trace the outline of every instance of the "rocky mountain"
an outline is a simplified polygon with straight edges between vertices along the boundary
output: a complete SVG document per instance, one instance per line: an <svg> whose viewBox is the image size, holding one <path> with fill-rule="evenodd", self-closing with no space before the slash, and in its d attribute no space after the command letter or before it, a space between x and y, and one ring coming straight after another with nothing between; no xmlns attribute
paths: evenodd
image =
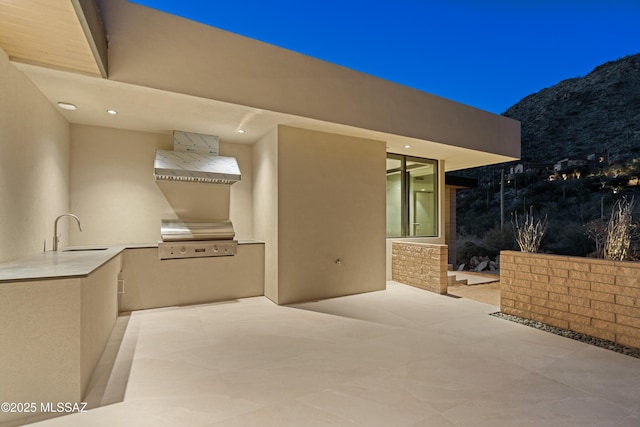
<svg viewBox="0 0 640 427"><path fill-rule="evenodd" d="M554 161L573 156L585 156L594 152L609 152L609 159L615 161L623 161L640 156L640 53L600 65L584 77L568 79L526 97L502 114L522 122L522 160L535 162Z"/></svg>
<svg viewBox="0 0 640 427"><path fill-rule="evenodd" d="M523 216L531 212L548 219L548 231L543 243L543 251L571 255L586 255L594 250L593 242L587 237L586 228L595 221L608 218L614 204L621 198L640 200L640 53L600 65L584 77L568 79L526 97L502 114L520 121L522 129L522 161L457 171L452 174L478 178L478 188L457 191L457 218L459 237L460 258L464 260L470 254L484 254L477 250L484 248L488 254L514 246L513 233L509 227L515 215ZM594 153L608 153L608 161L605 165L584 166L579 175L575 166L569 167L551 179L552 172L547 166L566 158L584 158ZM500 229L501 207L500 183L501 171L505 171L504 190L504 213L508 227ZM523 161L530 164L548 164L510 175L510 167ZM636 203L637 215L640 219L640 203ZM640 241L636 255L640 259Z"/></svg>

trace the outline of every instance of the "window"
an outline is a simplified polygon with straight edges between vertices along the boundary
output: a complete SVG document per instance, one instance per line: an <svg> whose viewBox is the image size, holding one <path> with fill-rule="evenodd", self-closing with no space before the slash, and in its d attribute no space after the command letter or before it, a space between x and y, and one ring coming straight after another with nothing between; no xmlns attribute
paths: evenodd
<svg viewBox="0 0 640 427"><path fill-rule="evenodd" d="M394 154L387 154L387 237L425 237L438 236L438 180L437 161L433 160Z"/></svg>

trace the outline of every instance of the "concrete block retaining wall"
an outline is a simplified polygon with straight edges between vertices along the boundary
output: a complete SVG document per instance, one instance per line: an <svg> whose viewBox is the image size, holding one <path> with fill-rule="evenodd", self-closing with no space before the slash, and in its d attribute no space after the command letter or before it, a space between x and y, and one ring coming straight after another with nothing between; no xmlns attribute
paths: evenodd
<svg viewBox="0 0 640 427"><path fill-rule="evenodd" d="M517 252L513 251L503 251L500 256L501 278L501 312L545 323L550 325L583 333L640 349L640 263L609 261L597 259Z"/></svg>
<svg viewBox="0 0 640 427"><path fill-rule="evenodd" d="M392 280L409 285L441 294L447 294L448 249L447 245L432 244L412 242L403 242L397 241L392 243Z"/></svg>

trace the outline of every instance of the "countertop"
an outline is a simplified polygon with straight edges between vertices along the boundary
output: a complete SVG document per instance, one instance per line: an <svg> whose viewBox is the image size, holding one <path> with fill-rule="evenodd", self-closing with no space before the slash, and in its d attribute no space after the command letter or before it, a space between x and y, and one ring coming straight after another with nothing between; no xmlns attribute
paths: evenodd
<svg viewBox="0 0 640 427"><path fill-rule="evenodd" d="M32 255L15 260L0 264L0 282L69 278L86 277L98 268L122 252L127 246L104 246L105 250L94 250L101 247L72 248L63 248L58 252L50 251Z"/></svg>
<svg viewBox="0 0 640 427"><path fill-rule="evenodd" d="M145 248L157 248L158 243L149 243L147 244L133 244L106 246L78 246L61 248L58 252L50 251L28 256L0 264L0 284L6 282L53 279L86 277L126 249ZM263 244L264 242L252 240L239 240L238 245L253 244Z"/></svg>

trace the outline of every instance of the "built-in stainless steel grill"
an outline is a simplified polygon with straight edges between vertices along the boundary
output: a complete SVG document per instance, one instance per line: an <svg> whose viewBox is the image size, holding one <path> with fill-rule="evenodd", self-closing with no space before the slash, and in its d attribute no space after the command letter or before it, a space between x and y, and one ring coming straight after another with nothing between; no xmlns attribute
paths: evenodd
<svg viewBox="0 0 640 427"><path fill-rule="evenodd" d="M234 238L235 234L231 221L227 220L203 221L185 221L178 219L161 220L162 242L158 244L159 259L191 258L204 257L227 256L235 255L237 251L237 242Z"/></svg>

